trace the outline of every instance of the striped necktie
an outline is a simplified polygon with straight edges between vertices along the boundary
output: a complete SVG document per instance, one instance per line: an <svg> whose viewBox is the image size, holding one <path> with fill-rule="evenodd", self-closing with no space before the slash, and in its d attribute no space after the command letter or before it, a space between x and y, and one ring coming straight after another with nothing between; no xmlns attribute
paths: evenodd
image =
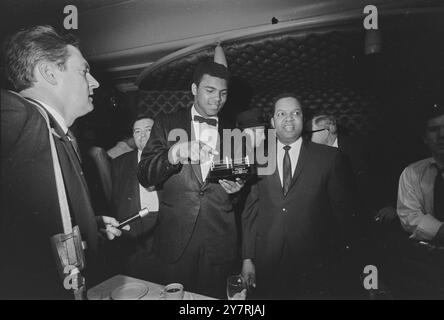
<svg viewBox="0 0 444 320"><path fill-rule="evenodd" d="M289 151L291 148L291 146L287 145L282 148L286 151L285 152L283 160L283 193L285 197L287 195L292 177L291 161L290 160Z"/></svg>

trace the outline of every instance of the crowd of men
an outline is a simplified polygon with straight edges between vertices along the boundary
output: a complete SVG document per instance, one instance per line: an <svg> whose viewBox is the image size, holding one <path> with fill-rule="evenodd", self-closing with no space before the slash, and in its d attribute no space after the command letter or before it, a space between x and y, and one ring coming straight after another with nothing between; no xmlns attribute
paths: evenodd
<svg viewBox="0 0 444 320"><path fill-rule="evenodd" d="M142 114L133 123L134 149L129 148L119 155L102 155L108 171L110 212L94 212L78 146L69 128L75 120L93 110L93 92L99 85L92 75L75 39L46 26L36 26L16 32L5 45L5 72L14 90L1 90L1 149L0 280L0 297L57 299L73 297L71 289L64 286L64 277L73 275L65 267L71 265L85 277L87 289L102 279L103 260L112 264L114 271L165 284L175 282L182 283L187 290L218 298L225 298L226 279L230 274L241 273L252 297L267 299L326 298L351 297L347 283L361 282L359 264L357 274L348 271L355 267L352 256L361 249L360 229L369 221L357 222L364 212L379 212L375 219L398 220L412 243L421 244L436 252L444 245L444 105L436 104L426 106L424 140L433 156L408 166L399 178L398 205L382 208L372 207L372 194L377 192L377 185L370 176L362 143L339 133L335 117L325 114L308 115L298 96L293 93L282 93L274 98L271 120L264 119L260 110L250 110L238 117L237 126L246 133L250 153L267 143L266 154L268 172L253 179L223 179L213 183L207 179L214 159L224 159L223 129L228 129L218 115L227 100L230 77L228 67L213 61L202 62L195 70L192 81L193 106L168 114L161 114L154 119ZM121 230L118 222L146 207L150 214ZM73 227L78 227L80 235L73 236ZM442 294L443 286L437 286L436 295ZM433 263L443 262L438 258Z"/></svg>

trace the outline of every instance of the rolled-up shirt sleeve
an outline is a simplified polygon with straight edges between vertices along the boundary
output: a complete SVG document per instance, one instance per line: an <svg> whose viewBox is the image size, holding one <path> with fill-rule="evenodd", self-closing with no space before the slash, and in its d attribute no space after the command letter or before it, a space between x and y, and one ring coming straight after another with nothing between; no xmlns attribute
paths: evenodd
<svg viewBox="0 0 444 320"><path fill-rule="evenodd" d="M442 224L441 222L432 215L425 212L423 195L420 188L420 184L417 176L413 170L406 168L402 173L400 177L399 184L397 206L397 211L403 228L411 234L411 238L428 241L433 240Z"/></svg>

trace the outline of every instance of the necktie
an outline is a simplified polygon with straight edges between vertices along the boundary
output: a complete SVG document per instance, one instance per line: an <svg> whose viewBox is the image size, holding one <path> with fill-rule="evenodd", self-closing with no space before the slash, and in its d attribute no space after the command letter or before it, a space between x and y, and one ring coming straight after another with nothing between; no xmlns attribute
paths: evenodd
<svg viewBox="0 0 444 320"><path fill-rule="evenodd" d="M434 186L434 217L441 221L444 222L444 188L443 169L438 169L437 167L438 171L437 176L436 175Z"/></svg>
<svg viewBox="0 0 444 320"><path fill-rule="evenodd" d="M217 126L217 120L212 118L206 118L196 115L195 115L193 119L193 121L196 121L200 123L207 123L209 125L213 126Z"/></svg>
<svg viewBox="0 0 444 320"><path fill-rule="evenodd" d="M75 137L72 132L73 131L68 130L67 135L68 139L71 143L75 152L76 153L79 160L81 162L80 150L78 146L77 141Z"/></svg>
<svg viewBox="0 0 444 320"><path fill-rule="evenodd" d="M291 147L287 145L282 148L286 151L285 152L283 160L283 193L285 197L288 192L292 176L291 162L290 160L289 151Z"/></svg>

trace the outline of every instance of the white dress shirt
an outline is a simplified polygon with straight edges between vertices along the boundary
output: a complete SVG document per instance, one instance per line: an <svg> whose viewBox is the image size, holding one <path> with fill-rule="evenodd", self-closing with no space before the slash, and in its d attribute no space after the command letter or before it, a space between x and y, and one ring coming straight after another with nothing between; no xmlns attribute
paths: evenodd
<svg viewBox="0 0 444 320"><path fill-rule="evenodd" d="M151 212L159 211L159 201L158 196L156 191L149 191L141 185L139 184L140 201L141 209L145 208L146 207ZM139 149L138 151L138 164L140 161L141 156L141 152Z"/></svg>
<svg viewBox="0 0 444 320"><path fill-rule="evenodd" d="M434 184L437 173L437 170L434 164L437 162L432 158L428 158L412 164L405 168L400 177L399 184L397 206L397 211L402 225L405 230L411 233L411 238L428 241L433 240L442 224L442 223L433 216L434 209Z"/></svg>
<svg viewBox="0 0 444 320"><path fill-rule="evenodd" d="M292 172L292 176L294 175L295 169L296 168L299 157L301 147L302 143L302 139L300 136L300 138L288 146L292 147L291 148L288 152L289 152L290 159ZM285 150L283 149L285 145L283 144L278 140L277 143L277 160L276 158L281 185L283 185L283 161L285 153Z"/></svg>
<svg viewBox="0 0 444 320"><path fill-rule="evenodd" d="M211 148L216 149L218 136L218 126L212 126L205 123L200 123L196 121L193 121L195 115L201 116L197 111L194 104L191 109L191 114L192 128L194 129L194 133L195 139L200 141L210 146ZM212 158L200 162L201 171L202 175L202 179L204 182L209 171L213 157ZM209 118L213 119L218 120L217 116L211 117Z"/></svg>
<svg viewBox="0 0 444 320"><path fill-rule="evenodd" d="M45 103L37 99L33 99L39 102L45 109L47 112L51 114L51 115L62 129L65 134L68 132L68 128L64 119L57 110Z"/></svg>

